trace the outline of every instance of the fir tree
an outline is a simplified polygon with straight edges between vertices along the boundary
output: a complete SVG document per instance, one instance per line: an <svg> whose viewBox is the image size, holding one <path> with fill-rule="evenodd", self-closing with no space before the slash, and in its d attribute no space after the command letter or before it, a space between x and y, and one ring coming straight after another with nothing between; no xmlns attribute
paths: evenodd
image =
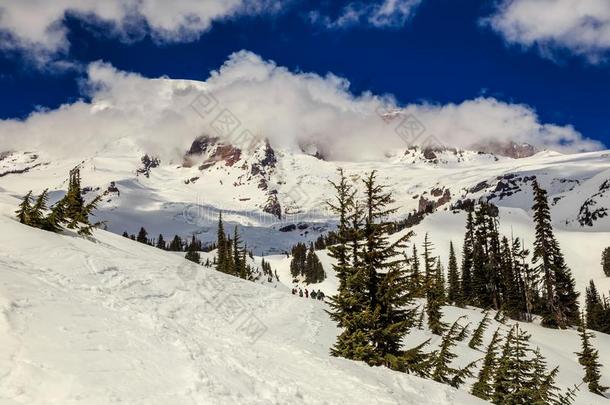
<svg viewBox="0 0 610 405"><path fill-rule="evenodd" d="M182 251L183 249L183 243L181 238L177 235L176 234L170 243L168 249L170 251Z"/></svg>
<svg viewBox="0 0 610 405"><path fill-rule="evenodd" d="M411 261L411 287L414 291L414 295L419 298L424 298L424 291L420 269L420 262L417 251L417 248L415 244L413 244L413 251Z"/></svg>
<svg viewBox="0 0 610 405"><path fill-rule="evenodd" d="M458 369L451 367L451 362L458 356L450 350L456 345L457 337L461 328L459 324L460 318L455 321L444 335L438 352L433 357L431 364L432 369L431 378L436 381L451 385L457 388L463 383L465 378L472 376L472 369L476 362L471 363L463 369Z"/></svg>
<svg viewBox="0 0 610 405"><path fill-rule="evenodd" d="M55 204L51 209L51 212L43 219L42 229L53 232L60 232L62 229L62 225L66 222L65 215L65 203L63 199Z"/></svg>
<svg viewBox="0 0 610 405"><path fill-rule="evenodd" d="M595 336L592 333L588 332L585 318L583 314L581 325L579 329L581 340L581 352L577 352L579 363L583 366L585 373L583 380L588 386L590 392L603 396L604 392L609 388L600 385L601 374L600 370L601 366L599 362L599 354L598 350L594 349L591 343L591 339Z"/></svg>
<svg viewBox="0 0 610 405"><path fill-rule="evenodd" d="M449 304L455 304L463 301L461 299L461 283L460 283L458 266L453 244L454 243L450 242L449 258L448 273L448 287L447 300Z"/></svg>
<svg viewBox="0 0 610 405"><path fill-rule="evenodd" d="M31 210L30 215L30 225L37 228L42 228L44 223L45 215L45 211L47 210L48 196L48 189L45 189L37 198Z"/></svg>
<svg viewBox="0 0 610 405"><path fill-rule="evenodd" d="M148 244L148 236L147 232L144 227L141 227L138 233L136 240L137 241L141 243Z"/></svg>
<svg viewBox="0 0 610 405"><path fill-rule="evenodd" d="M483 360L483 364L479 372L477 381L473 386L471 392L474 395L485 400L490 400L493 393L493 377L497 362L498 346L501 340L499 329L497 329L494 334L490 343L487 348L485 356Z"/></svg>
<svg viewBox="0 0 610 405"><path fill-rule="evenodd" d="M458 304L461 306L472 304L474 295L473 296L472 275L473 258L474 248L474 221L472 211L469 209L467 216L466 231L464 239L464 244L462 254L461 277L461 295L458 297L460 302Z"/></svg>
<svg viewBox="0 0 610 405"><path fill-rule="evenodd" d="M160 249L165 250L166 248L166 243L164 239L162 234L159 234L158 239L157 237L156 247Z"/></svg>
<svg viewBox="0 0 610 405"><path fill-rule="evenodd" d="M406 309L412 302L413 292L409 287L408 275L406 271L407 258L400 258L400 253L406 248L405 242L412 236L412 232L407 233L391 244L386 236L391 230L392 224L386 221L387 217L396 212L396 208L388 208L394 202L390 193L386 192L386 186L377 183L375 170L363 180L364 186L364 202L365 210L363 236L364 244L361 254L361 262L367 278L367 289L370 311L373 317L372 343L381 361L387 363L390 356L395 357L401 354L401 342L404 336L413 325L415 315L415 311Z"/></svg>
<svg viewBox="0 0 610 405"><path fill-rule="evenodd" d="M585 300L586 308L586 323L588 328L599 331L604 331L603 325L606 319L604 308L602 301L593 280L590 280L589 286L586 289L586 296Z"/></svg>
<svg viewBox="0 0 610 405"><path fill-rule="evenodd" d="M198 241L196 240L194 235L193 234L192 240L189 246L188 247L187 252L185 256L185 259L189 260L195 263L199 264L201 263L200 252L199 254L200 245Z"/></svg>
<svg viewBox="0 0 610 405"><path fill-rule="evenodd" d="M494 380L494 392L492 398L492 402L499 404L527 404L531 403L532 392L530 384L533 376L533 365L532 361L529 357L531 350L528 345L529 335L522 331L515 325L510 331L506 338L501 357L500 357Z"/></svg>
<svg viewBox="0 0 610 405"><path fill-rule="evenodd" d="M227 241L223 223L222 218L222 213L219 213L218 225L217 234L217 249L216 270L227 274L229 271L228 267L229 261L228 259L230 255L230 246Z"/></svg>
<svg viewBox="0 0 610 405"><path fill-rule="evenodd" d="M486 311L483 318L474 331L470 340L468 346L472 349L478 350L483 341L484 332L486 331L491 321L490 316L488 311Z"/></svg>
<svg viewBox="0 0 610 405"><path fill-rule="evenodd" d="M534 244L533 261L542 280L545 304L545 310L543 314L543 325L548 326L562 328L578 323L578 294L574 288L574 281L569 270L566 265L553 232L550 211L547 199L547 193L538 184L535 179L533 183L534 199L533 207L536 236Z"/></svg>
<svg viewBox="0 0 610 405"><path fill-rule="evenodd" d="M31 225L32 223L31 219L32 207L32 191L29 191L23 198L21 203L19 205L19 209L15 212L20 223L27 225Z"/></svg>
<svg viewBox="0 0 610 405"><path fill-rule="evenodd" d="M602 255L602 259L601 263L604 274L608 277L610 277L610 247L608 247L603 250Z"/></svg>

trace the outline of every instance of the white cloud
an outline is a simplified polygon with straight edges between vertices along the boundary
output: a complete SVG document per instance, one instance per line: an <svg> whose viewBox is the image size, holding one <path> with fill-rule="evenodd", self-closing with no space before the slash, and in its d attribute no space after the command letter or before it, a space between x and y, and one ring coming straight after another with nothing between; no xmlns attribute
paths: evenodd
<svg viewBox="0 0 610 405"><path fill-rule="evenodd" d="M610 1L606 0L504 0L498 7L494 15L483 21L502 35L509 42L523 45L527 47L536 46L547 56L553 56L556 50L563 49L587 57L590 61L595 62L601 61L610 49Z"/></svg>
<svg viewBox="0 0 610 405"><path fill-rule="evenodd" d="M328 28L334 29L339 28L346 28L358 24L366 24L378 28L401 28L412 16L422 0L382 0L377 2L352 2L346 5L342 10L340 15L335 19L333 19L316 11L310 12L310 20L315 23L320 23Z"/></svg>
<svg viewBox="0 0 610 405"><path fill-rule="evenodd" d="M255 135L268 138L275 147L297 150L302 144L314 144L333 160L364 160L380 158L388 151L407 147L394 130L400 119L385 122L377 111L398 108L393 97L367 93L357 96L350 93L348 80L329 74L325 76L309 73L294 73L245 50L234 54L204 82L145 78L136 74L119 71L107 64L97 62L89 66L86 88L92 99L91 103L80 101L55 110L36 112L23 121L9 120L0 121L0 144L4 149L41 150L56 154L93 153L120 138L128 137L143 149L167 159L181 156L195 137L203 133L217 135L211 122L226 107L241 123L235 134L247 129ZM436 136L443 144L462 147L490 139L521 141L566 152L599 149L604 145L584 137L572 127L540 122L536 112L528 106L504 103L493 98L482 97L457 104L439 105L428 104L404 106L404 112L416 116L425 126L428 134ZM214 111L203 118L194 112L189 103L202 94L212 94L217 102Z"/></svg>
<svg viewBox="0 0 610 405"><path fill-rule="evenodd" d="M0 49L26 49L42 64L56 54L67 51L69 47L64 19L67 14L75 15L84 20L97 24L103 23L103 31L109 34L118 36L124 39L132 36L134 32L142 32L144 23L148 26L152 37L160 41L179 42L193 40L210 28L213 21L241 14L254 14L278 11L283 0L106 0L102 1L94 0L14 0L0 3Z"/></svg>

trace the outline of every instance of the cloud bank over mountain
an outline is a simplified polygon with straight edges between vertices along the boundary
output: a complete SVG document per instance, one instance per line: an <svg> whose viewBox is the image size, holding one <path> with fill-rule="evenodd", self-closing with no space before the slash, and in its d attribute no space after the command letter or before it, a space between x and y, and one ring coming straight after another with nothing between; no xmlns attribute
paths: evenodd
<svg viewBox="0 0 610 405"><path fill-rule="evenodd" d="M426 128L415 143L423 141L432 136L444 145L464 148L487 140L526 142L539 147L565 152L587 151L603 148L603 144L585 137L573 127L541 122L535 111L527 105L507 103L493 98L482 97L455 104L415 104L400 106L392 95L375 95L368 92L357 95L350 92L349 81L329 73L324 76L312 73L293 72L248 51L241 51L231 55L225 63L202 82L163 78L153 79L115 69L110 65L100 62L89 65L87 77L83 84L83 94L89 98L51 110L36 111L24 120L0 120L0 143L4 149L42 150L57 154L92 153L121 138L129 138L146 151L168 159L179 159L195 137L206 134L219 137L243 147L254 137L269 139L274 147L298 150L304 145L315 145L328 159L358 161L382 158L387 152L406 148L410 140L404 138L404 120L416 119ZM382 115L387 111L394 111L394 115Z"/></svg>

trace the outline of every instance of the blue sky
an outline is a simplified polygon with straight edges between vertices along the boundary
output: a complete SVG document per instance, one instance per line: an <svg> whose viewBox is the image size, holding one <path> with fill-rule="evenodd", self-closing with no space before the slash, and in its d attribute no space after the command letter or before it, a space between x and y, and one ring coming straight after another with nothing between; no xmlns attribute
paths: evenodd
<svg viewBox="0 0 610 405"><path fill-rule="evenodd" d="M349 92L357 96L366 90L376 94L393 94L399 105L430 103L440 106L485 97L509 104L524 104L534 111L540 123L571 126L584 137L610 145L610 64L605 60L609 50L603 37L591 45L568 36L549 21L549 30L523 38L515 38L510 26L528 27L527 14L521 15L518 10L494 23L484 20L502 12L501 2L473 0L381 0L368 6L350 1L319 1L293 0L273 9L268 1L255 11L229 12L186 35L170 38L160 37L153 24L142 18L125 28L113 28L114 22L101 22L68 10L55 23L63 27L63 47L37 43L32 33L20 34L18 20L11 25L0 19L0 30L4 29L4 46L0 46L0 119L23 119L36 109L55 109L62 104L89 97L81 88L89 63L102 60L120 71L134 72L149 78L164 76L171 78L205 80L211 70L218 69L233 52L247 50L294 72L312 72L323 76L330 72L351 82ZM371 18L384 4L393 12L380 19ZM560 0L567 4L566 16L570 16L569 0Z"/></svg>

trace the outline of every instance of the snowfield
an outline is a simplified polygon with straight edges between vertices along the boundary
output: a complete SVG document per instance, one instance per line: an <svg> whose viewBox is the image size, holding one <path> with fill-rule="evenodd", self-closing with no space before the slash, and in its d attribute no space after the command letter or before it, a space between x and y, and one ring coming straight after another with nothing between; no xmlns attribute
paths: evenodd
<svg viewBox="0 0 610 405"><path fill-rule="evenodd" d="M293 297L281 287L274 288L240 280L190 263L177 256L101 230L90 240L68 233L58 235L21 225L11 218L17 200L4 194L0 196L0 359L0 403L5 404L236 404L473 404L482 402L464 392L412 376L328 356L328 349L338 332L324 311L325 303Z"/></svg>

